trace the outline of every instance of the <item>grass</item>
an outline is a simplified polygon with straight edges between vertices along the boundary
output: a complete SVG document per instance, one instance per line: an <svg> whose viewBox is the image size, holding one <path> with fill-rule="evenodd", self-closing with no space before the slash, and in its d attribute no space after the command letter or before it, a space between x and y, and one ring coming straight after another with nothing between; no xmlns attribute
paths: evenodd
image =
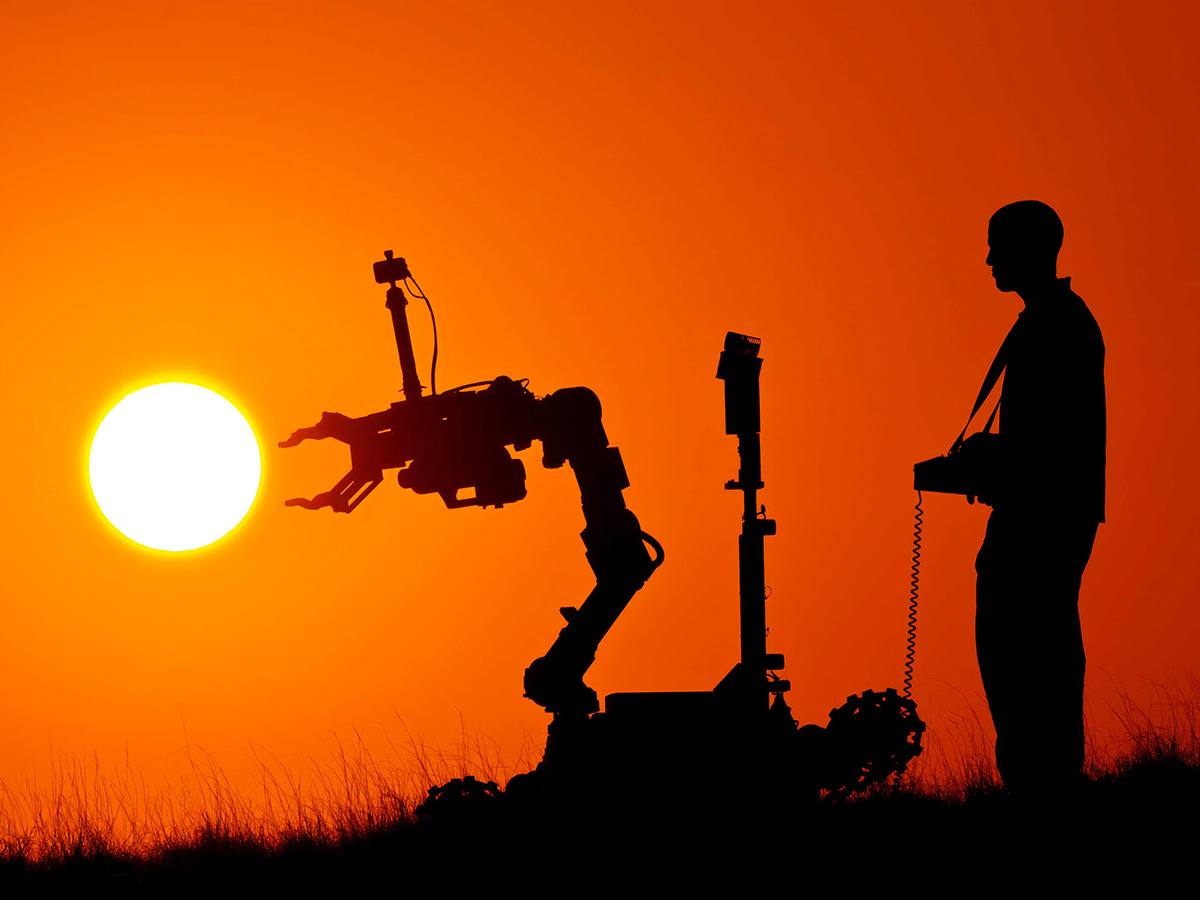
<svg viewBox="0 0 1200 900"><path fill-rule="evenodd" d="M1181 869L1198 835L1193 814L1200 801L1200 684L1191 681L1152 688L1149 702L1139 706L1127 697L1115 709L1120 734L1090 737L1088 785L1077 797L1018 803L1004 792L995 773L981 723L965 718L940 742L930 735L926 752L906 776L839 804L786 809L738 807L705 795L701 785L683 816L648 796L605 816L584 799L520 812L499 803L489 815L419 823L413 811L428 787L466 774L500 782L532 765L531 758L504 767L494 745L482 739L464 740L448 754L409 737L377 759L360 739L332 747L328 762L294 773L260 747L253 750L260 773L258 797L238 793L211 756L189 744L185 778L164 791L151 791L128 762L116 772L103 772L99 762L56 758L47 774L15 788L0 785L0 886L77 889L108 881L150 894L213 889L233 883L307 892L387 880L407 889L504 880L626 872L639 859L661 874L707 881L720 872L743 881L782 866L802 874L807 886L844 891L853 882L886 886L916 879L921 885L994 884L1053 873L1076 884L1102 872L1096 887L1110 887L1121 872L1142 885Z"/></svg>
<svg viewBox="0 0 1200 900"><path fill-rule="evenodd" d="M374 755L357 732L351 742L335 741L325 762L310 759L302 770L291 769L259 745L250 747L259 786L251 793L238 789L207 750L188 742L181 752L183 775L174 783L152 790L127 758L119 769L104 769L96 756L83 760L52 753L48 771L34 773L18 785L0 784L0 892L9 884L84 883L111 878L173 889L176 881L267 878L273 883L295 877L305 881L343 865L347 859L402 839L416 827L415 808L429 787L469 773L503 780L534 765L522 756L506 767L494 742L465 734L449 751L423 742L406 731L405 742L388 742L383 756Z"/></svg>

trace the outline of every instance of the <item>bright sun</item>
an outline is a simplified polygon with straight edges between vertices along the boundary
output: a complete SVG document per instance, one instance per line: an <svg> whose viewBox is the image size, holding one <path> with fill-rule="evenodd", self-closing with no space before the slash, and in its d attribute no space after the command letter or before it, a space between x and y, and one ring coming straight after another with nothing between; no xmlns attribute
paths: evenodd
<svg viewBox="0 0 1200 900"><path fill-rule="evenodd" d="M257 494L261 473L259 447L249 423L231 403L207 388L185 383L161 383L131 393L109 411L92 440L89 462L90 483L97 503L106 518L127 537L150 548L173 551L190 550L210 544L231 531L247 513Z"/></svg>

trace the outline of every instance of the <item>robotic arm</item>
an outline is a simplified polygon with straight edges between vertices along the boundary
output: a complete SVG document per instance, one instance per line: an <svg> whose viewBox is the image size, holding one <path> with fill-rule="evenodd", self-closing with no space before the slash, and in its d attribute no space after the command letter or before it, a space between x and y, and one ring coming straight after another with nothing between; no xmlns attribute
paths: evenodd
<svg viewBox="0 0 1200 900"><path fill-rule="evenodd" d="M543 401L546 427L542 434L545 467L556 468L569 461L579 485L586 526L581 535L597 584L580 608L565 607L560 610L567 622L547 654L533 663L525 672L525 695L553 713L575 716L599 711L598 695L583 683L582 677L594 661L596 649L629 602L663 560L662 546L642 530L634 514L626 508L621 491L630 484L617 447L609 447L601 422L601 407L595 394L584 387L560 390ZM656 556L651 560L645 544L653 546Z"/></svg>
<svg viewBox="0 0 1200 900"><path fill-rule="evenodd" d="M351 446L351 469L334 488L311 499L298 498L286 501L286 505L314 509L329 506L336 512L351 512L382 480L384 469L398 469L398 483L419 493L438 493L449 509L474 505L499 507L526 496L524 464L508 455L506 444L520 450L530 446L534 429L532 421L539 401L520 383L501 376L477 392L462 388L434 396L410 399L392 404L388 410L355 419L327 411L316 425L298 430L279 446L292 448L307 439L335 438ZM474 488L474 496L459 496L463 491Z"/></svg>
<svg viewBox="0 0 1200 900"><path fill-rule="evenodd" d="M581 606L560 609L567 623L548 652L525 671L525 694L553 714L585 715L600 709L596 694L582 682L599 645L630 600L664 559L661 545L641 529L635 515L625 507L622 491L630 485L618 449L609 445L601 421L601 406L595 394L586 388L567 388L539 400L521 382L505 377L423 397L416 379L401 289L394 282L410 276L402 258L393 260L389 251L386 261L376 264L376 281L392 280L388 294L405 380L406 399L392 404L388 410L358 418L327 412L316 425L298 430L279 446L292 447L308 439L334 438L350 445L352 469L328 492L286 501L286 505L351 513L382 481L384 470L398 469L397 483L418 493L437 493L448 508L502 506L526 497L524 465L507 451L527 449L535 439L543 443L543 466L556 469L569 462L579 485L586 526L581 535L597 584ZM645 544L656 550L652 559Z"/></svg>

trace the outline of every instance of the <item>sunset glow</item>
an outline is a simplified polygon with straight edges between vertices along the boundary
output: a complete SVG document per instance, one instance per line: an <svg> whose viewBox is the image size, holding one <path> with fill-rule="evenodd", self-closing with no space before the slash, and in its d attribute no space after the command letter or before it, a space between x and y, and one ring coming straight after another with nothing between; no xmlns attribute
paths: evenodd
<svg viewBox="0 0 1200 900"><path fill-rule="evenodd" d="M1191 563L1200 497L1200 262L1200 3L1051 0L822 3L633 2L290 0L0 4L5 214L0 220L0 413L5 429L0 673L5 679L0 787L42 782L50 753L135 769L153 789L191 771L183 746L208 752L239 790L261 797L266 753L300 774L348 735L372 754L423 743L453 760L477 733L513 768L538 764L551 716L524 696L523 677L596 584L584 550L580 491L570 468L544 469L540 444L520 452L529 496L502 509L457 509L398 485L394 470L352 515L285 507L285 500L331 490L352 466L347 445L330 439L283 451L275 445L330 410L360 418L404 399L394 326L371 267L389 249L406 260L437 313L438 389L508 376L541 397L576 386L593 390L629 478L624 503L665 549L665 561L607 634L586 681L598 693L711 690L739 659L738 554L737 440L726 434L717 359L729 330L761 338L762 502L779 529L766 543L768 652L783 654L795 720L820 725L849 694L901 685L914 523L913 463L947 452L1022 301L998 290L986 261L989 217L1011 201L1038 198L1057 209L1066 231L1058 266L1103 329L1108 426L1106 514L1080 592L1089 715L1098 748L1121 729L1116 697L1200 672L1200 567ZM974 643L976 564L989 509L956 496L926 493L913 695L929 728L927 760L953 764L993 740ZM100 421L129 391L154 383L125 402L165 401L106 449ZM407 306L417 370L428 391L435 339L424 302ZM228 441L166 396L174 389L224 412ZM190 437L172 450L161 423L174 416Z"/></svg>

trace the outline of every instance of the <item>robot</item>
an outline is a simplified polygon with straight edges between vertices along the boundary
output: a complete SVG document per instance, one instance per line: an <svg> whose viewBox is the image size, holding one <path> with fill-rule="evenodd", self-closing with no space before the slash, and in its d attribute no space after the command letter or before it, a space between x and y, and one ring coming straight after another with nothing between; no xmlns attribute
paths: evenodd
<svg viewBox="0 0 1200 900"><path fill-rule="evenodd" d="M508 794L574 790L583 783L606 790L642 790L658 782L667 769L679 784L699 778L760 793L763 783L777 786L789 796L840 798L902 771L921 750L922 724L913 701L891 689L852 697L832 712L829 726L797 725L783 697L791 685L774 673L784 665L783 656L766 652L764 538L777 532L756 495L762 489L759 398L760 340L730 331L716 371L725 388L726 432L739 438L740 471L724 488L743 492L743 515L739 546L741 659L712 691L611 693L603 705L584 679L603 639L634 596L664 561L663 549L625 505L622 491L630 485L619 450L607 442L598 397L586 387L571 387L537 398L523 381L503 376L437 393L433 370L429 395L419 382L406 314L408 300L401 285L428 302L404 260L389 252L374 267L376 283L385 284L402 371L404 398L383 411L355 419L326 411L316 425L298 430L279 446L291 448L308 439L334 438L350 446L351 469L329 492L286 501L287 506L351 513L382 481L384 471L395 469L400 487L439 495L448 509L475 506L501 508L526 497L524 464L509 454L541 441L544 467L558 469L569 463L578 484L586 526L581 535L597 584L579 607L562 607L565 624L551 648L525 670L524 694L551 714L544 757L534 772L510 780ZM431 799L479 788L479 782L459 781L431 791Z"/></svg>

